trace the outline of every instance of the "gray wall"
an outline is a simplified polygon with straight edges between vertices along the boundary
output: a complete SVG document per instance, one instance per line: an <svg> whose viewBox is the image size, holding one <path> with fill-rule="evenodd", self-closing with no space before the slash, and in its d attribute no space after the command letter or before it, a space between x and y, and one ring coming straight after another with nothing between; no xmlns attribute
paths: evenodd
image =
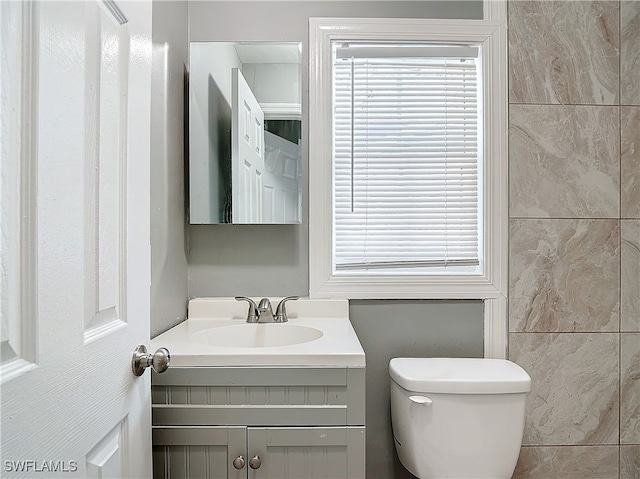
<svg viewBox="0 0 640 479"><path fill-rule="evenodd" d="M367 356L367 477L375 479L404 479L410 476L397 460L392 441L389 410L389 389L388 362L391 357L406 356L438 356L481 357L483 353L483 305L481 301L388 301L350 301L350 317ZM189 225L190 246L189 263L189 297L242 295L256 296L308 295L308 152L303 149L303 225ZM387 17L482 18L482 2L443 1L439 2L391 1L247 2L200 2L189 2L190 41L299 41L303 43L303 143L308 136L308 17Z"/></svg>
<svg viewBox="0 0 640 479"><path fill-rule="evenodd" d="M294 294L308 296L308 154L306 149L303 153L303 224L294 226L190 225L189 297L212 296L231 296L239 294L281 296ZM190 41L282 41L303 43L302 93L303 97L303 143L308 139L308 17L337 17L482 18L482 1L448 1L422 2L410 1L267 1L190 1L189 6Z"/></svg>
<svg viewBox="0 0 640 479"><path fill-rule="evenodd" d="M184 154L184 82L188 48L188 14L186 2L156 1L153 5L153 23L152 36L153 44L151 126L151 338L175 325L186 317L187 291L187 270L185 208Z"/></svg>
<svg viewBox="0 0 640 479"><path fill-rule="evenodd" d="M350 302L350 319L366 354L366 431L367 477L374 479L407 479L412 477L400 463L396 456L392 436L389 395L390 383L388 372L389 359L396 357L483 357L483 351L483 301L458 301L360 300Z"/></svg>

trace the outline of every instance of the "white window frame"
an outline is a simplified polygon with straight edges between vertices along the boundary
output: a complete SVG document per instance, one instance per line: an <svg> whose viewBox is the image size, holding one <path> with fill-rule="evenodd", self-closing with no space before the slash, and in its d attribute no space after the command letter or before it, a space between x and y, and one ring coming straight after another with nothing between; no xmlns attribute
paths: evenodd
<svg viewBox="0 0 640 479"><path fill-rule="evenodd" d="M506 16L502 1L491 1L485 11L485 20L343 18L309 18L310 69L309 74L309 264L310 298L379 299L480 299L485 301L484 326L485 357L506 357L507 333L508 197ZM483 274L392 275L373 274L365 275L333 274L332 240L333 236L332 120L332 66L331 45L332 41L371 41L375 40L470 44L482 45L484 146L482 183L484 203L482 215L484 223L482 240L484 268Z"/></svg>

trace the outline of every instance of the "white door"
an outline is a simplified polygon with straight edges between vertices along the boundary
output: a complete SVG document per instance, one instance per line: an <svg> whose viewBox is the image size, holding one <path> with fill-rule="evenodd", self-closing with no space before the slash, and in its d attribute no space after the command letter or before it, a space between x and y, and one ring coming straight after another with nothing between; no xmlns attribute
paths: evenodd
<svg viewBox="0 0 640 479"><path fill-rule="evenodd" d="M150 236L149 169L151 38L151 1L89 0L61 2L0 2L2 26L2 342L1 477L145 478L151 476L150 372L136 378L131 372L131 358L135 345L149 341Z"/></svg>
<svg viewBox="0 0 640 479"><path fill-rule="evenodd" d="M264 150L264 113L239 69L235 68L232 71L232 215L233 223L262 223L263 198Z"/></svg>
<svg viewBox="0 0 640 479"><path fill-rule="evenodd" d="M299 171L301 160L300 145L280 137L265 130L265 161L263 191L263 222L268 223L296 223L300 222L301 201Z"/></svg>

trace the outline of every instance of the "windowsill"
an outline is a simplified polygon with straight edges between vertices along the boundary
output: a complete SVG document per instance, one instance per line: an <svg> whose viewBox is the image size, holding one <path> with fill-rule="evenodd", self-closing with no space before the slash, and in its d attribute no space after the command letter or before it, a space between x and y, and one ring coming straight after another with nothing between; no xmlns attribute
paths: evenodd
<svg viewBox="0 0 640 479"><path fill-rule="evenodd" d="M418 281L422 278L433 276L441 277L446 276L458 277L463 276L472 276L483 277L482 268L478 266L452 266L448 267L444 266L442 267L428 267L375 269L375 268L368 269L334 270L332 277L356 277L361 278L374 276L394 278L400 276L413 278Z"/></svg>
<svg viewBox="0 0 640 479"><path fill-rule="evenodd" d="M311 284L311 296L319 298L376 299L480 299L499 298L504 297L499 288L489 279L482 275L473 275L456 276L448 274L441 275L418 276L398 275L394 276L386 275L336 275L328 277L321 283Z"/></svg>

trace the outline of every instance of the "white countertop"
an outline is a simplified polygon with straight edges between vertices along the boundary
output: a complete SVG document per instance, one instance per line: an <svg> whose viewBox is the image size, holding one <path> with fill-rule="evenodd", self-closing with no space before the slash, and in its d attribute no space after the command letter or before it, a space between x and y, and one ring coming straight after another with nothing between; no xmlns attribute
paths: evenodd
<svg viewBox="0 0 640 479"><path fill-rule="evenodd" d="M208 334L215 336L215 329L232 326L241 328L245 325L250 328L256 325L246 323L248 306L246 302L239 302L232 298L197 298L189 301L189 318L151 341L151 352L160 347L166 347L171 353L171 367L242 366L302 366L325 367L365 367L365 355L348 318L348 300L315 300L303 298L287 302L288 323L265 324L277 335L277 328L289 325L314 328L323 332L320 338L298 344L270 347L250 347L212 346L201 339ZM280 298L270 298L274 309ZM253 298L258 302L260 298Z"/></svg>

